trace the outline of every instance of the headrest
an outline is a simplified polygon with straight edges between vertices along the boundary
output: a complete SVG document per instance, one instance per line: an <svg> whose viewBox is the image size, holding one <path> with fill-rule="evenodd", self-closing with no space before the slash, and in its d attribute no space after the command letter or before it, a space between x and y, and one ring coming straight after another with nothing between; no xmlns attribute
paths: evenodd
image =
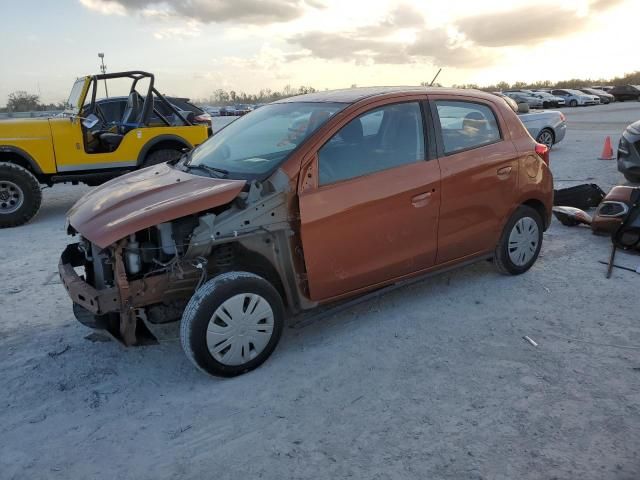
<svg viewBox="0 0 640 480"><path fill-rule="evenodd" d="M360 143L363 137L363 129L361 121L359 118L356 118L343 127L341 131L340 130L340 135L345 142L350 143Z"/></svg>

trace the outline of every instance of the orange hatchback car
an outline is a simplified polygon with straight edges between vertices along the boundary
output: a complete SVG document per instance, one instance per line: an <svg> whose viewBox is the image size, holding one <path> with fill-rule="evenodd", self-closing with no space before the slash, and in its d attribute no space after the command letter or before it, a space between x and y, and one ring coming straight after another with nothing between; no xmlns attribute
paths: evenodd
<svg viewBox="0 0 640 480"><path fill-rule="evenodd" d="M286 316L354 297L422 275L491 257L500 273L520 274L528 270L538 258L544 232L550 224L553 190L547 147L536 143L504 99L478 91L416 87L374 87L323 92L289 98L264 106L230 124L177 161L144 169L111 181L85 195L69 212L69 233L81 237L63 252L58 271L73 302L76 319L89 327L107 330L128 345L146 343L158 323L181 320L181 341L187 356L200 368L214 375L231 376L251 370L266 360L278 343Z"/></svg>

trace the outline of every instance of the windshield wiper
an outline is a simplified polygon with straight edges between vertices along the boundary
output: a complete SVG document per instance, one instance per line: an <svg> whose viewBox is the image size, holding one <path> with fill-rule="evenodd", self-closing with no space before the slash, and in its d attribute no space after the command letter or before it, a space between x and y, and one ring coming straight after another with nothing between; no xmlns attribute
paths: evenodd
<svg viewBox="0 0 640 480"><path fill-rule="evenodd" d="M230 171L223 169L209 166L205 164L196 164L196 165L188 163L184 165L189 169L198 169L206 171L209 175L213 177L212 173L224 175L228 175ZM214 176L220 177L220 175L216 175Z"/></svg>

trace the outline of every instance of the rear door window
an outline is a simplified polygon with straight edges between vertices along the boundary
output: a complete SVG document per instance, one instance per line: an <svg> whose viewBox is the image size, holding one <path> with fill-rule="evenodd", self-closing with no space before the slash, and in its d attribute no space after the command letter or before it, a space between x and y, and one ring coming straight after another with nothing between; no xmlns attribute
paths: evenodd
<svg viewBox="0 0 640 480"><path fill-rule="evenodd" d="M462 101L436 100L436 104L441 130L444 153L449 154L494 143L501 140L501 134L496 117L491 108L484 104Z"/></svg>

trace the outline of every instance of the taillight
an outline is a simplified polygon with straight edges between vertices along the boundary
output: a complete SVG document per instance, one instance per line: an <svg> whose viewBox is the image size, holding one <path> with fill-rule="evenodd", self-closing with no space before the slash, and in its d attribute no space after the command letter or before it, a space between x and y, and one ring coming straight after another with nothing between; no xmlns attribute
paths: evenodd
<svg viewBox="0 0 640 480"><path fill-rule="evenodd" d="M563 121L567 120L566 119L565 115L561 112L560 113L560 119Z"/></svg>
<svg viewBox="0 0 640 480"><path fill-rule="evenodd" d="M550 157L549 153L550 149L545 145L544 144L536 143L535 147L535 151L538 156L549 166L550 162Z"/></svg>

